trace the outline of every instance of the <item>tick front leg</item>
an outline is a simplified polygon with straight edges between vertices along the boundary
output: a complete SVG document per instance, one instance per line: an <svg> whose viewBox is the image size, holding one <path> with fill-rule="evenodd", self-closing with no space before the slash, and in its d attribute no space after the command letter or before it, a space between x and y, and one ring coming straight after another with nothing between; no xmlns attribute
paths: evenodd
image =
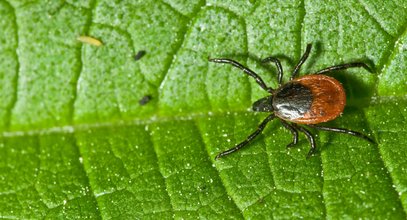
<svg viewBox="0 0 407 220"><path fill-rule="evenodd" d="M278 74L278 78L277 76L279 86L281 86L282 82L283 74L283 70L282 66L280 62L277 58L272 57L268 57L264 59L263 58L262 63L272 62L275 63L276 67L277 65Z"/></svg>
<svg viewBox="0 0 407 220"><path fill-rule="evenodd" d="M240 143L234 147L228 150L222 152L218 154L215 158L215 160L228 155L239 150L244 147L248 144L263 131L268 122L269 122L276 117L274 116L276 115L272 114L270 115L262 121L262 123L258 126L257 130L248 136L247 139Z"/></svg>
<svg viewBox="0 0 407 220"><path fill-rule="evenodd" d="M250 69L244 66L238 62L234 60L226 58L213 58L208 60L211 62L220 63L230 64L240 69L245 73L250 76L253 77L260 86L263 89L267 92L272 93L274 90L266 85L262 78L253 71Z"/></svg>
<svg viewBox="0 0 407 220"><path fill-rule="evenodd" d="M298 132L296 128L290 124L282 120L281 121L282 125L292 133L293 137L292 142L285 147L289 148L292 147L298 143Z"/></svg>
<svg viewBox="0 0 407 220"><path fill-rule="evenodd" d="M356 63L350 63L333 66L320 70L313 74L325 74L333 71L344 70L349 68L362 67L366 69L367 71L372 72L373 72L371 68L364 63L358 62L354 62Z"/></svg>
<svg viewBox="0 0 407 220"><path fill-rule="evenodd" d="M302 65L307 59L310 53L312 46L311 44L307 44L306 49L306 50L296 66L295 67L291 77L290 76L290 80L291 80L297 77L297 76Z"/></svg>

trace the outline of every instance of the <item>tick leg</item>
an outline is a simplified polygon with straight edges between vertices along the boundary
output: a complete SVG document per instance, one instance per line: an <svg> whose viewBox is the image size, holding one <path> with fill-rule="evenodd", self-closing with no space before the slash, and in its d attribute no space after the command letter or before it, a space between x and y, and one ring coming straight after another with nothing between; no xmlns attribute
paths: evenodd
<svg viewBox="0 0 407 220"><path fill-rule="evenodd" d="M290 124L282 120L281 121L282 125L292 133L293 137L293 139L291 143L287 145L287 148L292 147L298 143L298 132L296 128Z"/></svg>
<svg viewBox="0 0 407 220"><path fill-rule="evenodd" d="M240 69L245 73L250 76L254 78L259 85L266 91L270 93L274 92L272 88L267 86L259 75L258 75L253 71L246 67L236 61L230 59L224 58L212 58L214 59L209 59L210 62L230 64Z"/></svg>
<svg viewBox="0 0 407 220"><path fill-rule="evenodd" d="M281 87L282 82L283 72L282 66L280 62L277 58L272 57L268 57L264 59L263 58L262 63L272 62L275 63L276 67L277 65L278 75L278 82Z"/></svg>
<svg viewBox="0 0 407 220"><path fill-rule="evenodd" d="M291 80L297 77L297 76L302 65L306 60L308 57L311 50L312 46L311 44L307 44L306 50L296 66L295 66L294 70L290 79Z"/></svg>
<svg viewBox="0 0 407 220"><path fill-rule="evenodd" d="M369 65L368 67L365 63L358 62L354 62L356 63L350 63L333 66L320 70L313 74L324 74L328 73L332 71L343 70L350 68L358 67L362 67L366 69L367 71L372 72L374 72L370 69Z"/></svg>
<svg viewBox="0 0 407 220"><path fill-rule="evenodd" d="M215 160L220 159L218 158L223 157L232 153L239 150L245 146L263 131L268 122L275 118L275 116L276 115L272 114L270 115L262 121L262 123L258 126L257 130L248 136L247 139L240 143L234 147L228 150L222 152L218 154L215 158Z"/></svg>
<svg viewBox="0 0 407 220"><path fill-rule="evenodd" d="M348 134L357 137L361 138L370 142L374 144L376 143L375 141L366 135L362 133L359 132L346 129L340 128L326 127L314 125L307 125L310 127L321 130L326 131L330 131L334 132Z"/></svg>
<svg viewBox="0 0 407 220"><path fill-rule="evenodd" d="M311 149L309 151L307 155L307 159L311 157L314 153L316 149L316 145L315 140L311 132L303 127L299 126L295 126L295 127L306 135L310 143L311 147Z"/></svg>

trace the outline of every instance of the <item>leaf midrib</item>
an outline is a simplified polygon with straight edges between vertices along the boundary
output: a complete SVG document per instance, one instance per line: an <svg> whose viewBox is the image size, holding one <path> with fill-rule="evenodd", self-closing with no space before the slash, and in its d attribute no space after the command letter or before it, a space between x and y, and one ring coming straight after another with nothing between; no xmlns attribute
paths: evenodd
<svg viewBox="0 0 407 220"><path fill-rule="evenodd" d="M173 121L191 121L202 118L209 117L219 117L228 115L233 114L244 114L250 113L254 115L261 115L262 113L244 110L233 110L231 111L198 112L183 115L167 116L155 114L148 118L142 119L127 120L123 120L107 122L83 123L79 123L72 125L67 125L50 127L40 128L33 128L25 130L10 130L1 132L1 136L6 137L15 137L28 136L50 134L55 134L59 133L64 134L69 134L78 131L88 130L94 128L118 127L123 126L142 125L146 125L154 123L161 123ZM372 97L371 105L379 104L384 105L387 103L403 102L407 102L407 97L397 96L387 96L383 97Z"/></svg>

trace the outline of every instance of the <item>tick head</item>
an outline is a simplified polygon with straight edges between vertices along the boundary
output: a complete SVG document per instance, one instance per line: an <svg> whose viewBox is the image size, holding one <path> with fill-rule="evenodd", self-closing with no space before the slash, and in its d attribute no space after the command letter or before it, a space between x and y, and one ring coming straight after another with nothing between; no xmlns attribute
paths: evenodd
<svg viewBox="0 0 407 220"><path fill-rule="evenodd" d="M270 112L274 111L272 103L273 96L268 96L263 98L262 98L253 103L252 109L254 110L252 111L263 112Z"/></svg>

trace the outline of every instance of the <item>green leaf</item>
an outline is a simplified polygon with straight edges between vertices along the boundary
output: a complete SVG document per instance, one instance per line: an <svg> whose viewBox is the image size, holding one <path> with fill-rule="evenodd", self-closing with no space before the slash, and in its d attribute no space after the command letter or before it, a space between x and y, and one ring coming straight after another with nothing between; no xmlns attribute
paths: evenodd
<svg viewBox="0 0 407 220"><path fill-rule="evenodd" d="M276 218L337 219L350 218L405 219L407 207L407 142L405 138L407 119L407 4L404 0L378 2L369 0L340 2L300 1L183 1L179 0L147 1L21 1L0 1L0 197L0 217L8 219L76 218L107 219L187 219L196 218L219 219L249 219ZM225 57L237 60L255 71L272 87L276 88L276 68L272 65L262 65L259 60L268 56L281 58L287 81L294 66L303 53L308 42L313 44L312 53L302 69L302 74L314 72L325 67L348 62L363 61L375 68L374 74L359 67L331 74L343 83L347 94L347 106L343 115L327 125L361 131L375 139L378 144L371 144L362 139L343 134L315 131L318 151L314 157L305 159L310 145L302 133L298 145L290 149L285 148L293 136L276 119L245 149L216 161L215 156L245 139L267 115L250 111L253 102L267 95L254 80L232 66L207 62L209 57ZM98 47L79 42L78 36L91 36L103 42L103 46ZM140 60L133 60L139 50L147 51ZM148 103L138 103L146 95L152 98Z"/></svg>

